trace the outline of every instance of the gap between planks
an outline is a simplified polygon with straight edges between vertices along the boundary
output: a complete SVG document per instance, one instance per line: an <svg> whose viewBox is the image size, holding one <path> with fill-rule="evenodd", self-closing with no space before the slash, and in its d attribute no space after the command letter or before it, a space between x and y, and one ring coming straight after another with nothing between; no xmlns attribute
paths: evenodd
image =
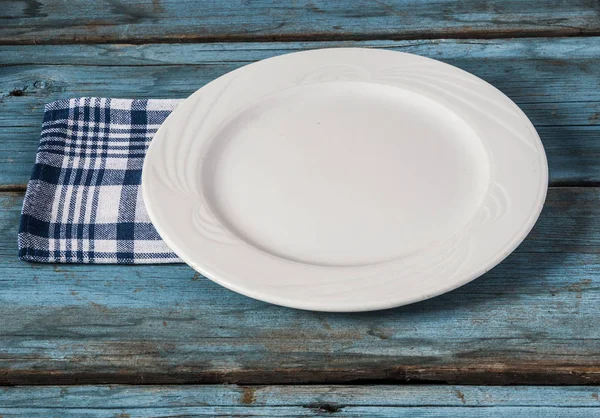
<svg viewBox="0 0 600 418"><path fill-rule="evenodd" d="M196 371L191 373L122 371L116 372L84 372L49 370L14 370L0 369L0 387L30 386L123 385L148 386L156 385L201 386L219 384L249 386L280 385L294 385L310 387L316 385L377 386L424 386L447 385L524 386L600 386L600 367L580 366L568 366L517 364L510 367L496 367L492 364L475 370L469 367L403 366L373 370L348 370L336 371L286 369L229 371Z"/></svg>
<svg viewBox="0 0 600 418"><path fill-rule="evenodd" d="M559 29L545 30L468 30L445 30L426 33L386 34L376 33L346 34L317 33L295 34L261 35L233 34L229 35L202 36L198 35L166 35L155 37L124 39L100 36L93 37L66 39L44 40L40 41L35 39L19 41L13 41L6 39L0 39L0 45L6 46L17 45L76 45L99 44L125 44L134 45L172 43L197 43L201 44L238 42L243 43L292 42L371 41L375 40L388 41L434 40L449 39L501 39L530 38L589 37L600 36L600 30L585 30L577 28L563 27Z"/></svg>

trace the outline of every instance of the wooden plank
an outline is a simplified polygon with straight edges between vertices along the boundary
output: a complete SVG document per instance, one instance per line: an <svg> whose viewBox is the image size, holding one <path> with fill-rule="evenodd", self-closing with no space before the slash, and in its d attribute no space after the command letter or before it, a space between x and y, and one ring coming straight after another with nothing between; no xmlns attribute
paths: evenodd
<svg viewBox="0 0 600 418"><path fill-rule="evenodd" d="M600 177L600 83L600 38L587 38L491 40L390 41L303 43L263 43L124 45L0 46L0 60L6 65L0 68L0 163L3 167L0 177L0 185L23 185L28 181L39 137L39 130L44 104L55 99L88 95L120 97L157 98L184 97L220 75L253 61L289 52L321 47L348 46L379 47L425 55L456 65L479 76L497 86L521 106L539 130L548 154L551 185L570 185L599 184Z"/></svg>
<svg viewBox="0 0 600 418"><path fill-rule="evenodd" d="M255 416L276 417L291 416L386 417L409 416L454 417L458 415L469 417L540 417L559 416L563 417L600 416L599 387L495 387L426 385L422 386L315 386L246 386L224 385L188 386L64 386L7 388L0 393L0 412L3 416L54 417L106 417L203 416Z"/></svg>
<svg viewBox="0 0 600 418"><path fill-rule="evenodd" d="M0 193L0 362L0 384L167 383L214 383L221 382L264 383L350 382L363 380L483 383L600 384L600 328L597 323L600 294L600 188L551 188L543 215L527 240L505 261L483 277L448 294L424 302L392 310L357 314L332 314L301 311L274 306L233 293L192 272L186 265L107 266L27 264L16 259L16 234L22 195L18 193Z"/></svg>
<svg viewBox="0 0 600 418"><path fill-rule="evenodd" d="M11 44L133 42L139 43L172 41L277 40L377 39L387 38L394 39L447 37L510 37L540 35L568 35L597 34L600 30L597 2L588 0L574 0L566 1L544 0L537 1L534 7L524 7L521 0L462 1L444 0L421 1L417 0L351 1L302 0L290 2L267 0L246 1L242 0L223 1L157 0L141 2L130 0L110 0L103 3L81 1L75 2L40 1L6 1L0 13L3 23L0 29L0 43Z"/></svg>

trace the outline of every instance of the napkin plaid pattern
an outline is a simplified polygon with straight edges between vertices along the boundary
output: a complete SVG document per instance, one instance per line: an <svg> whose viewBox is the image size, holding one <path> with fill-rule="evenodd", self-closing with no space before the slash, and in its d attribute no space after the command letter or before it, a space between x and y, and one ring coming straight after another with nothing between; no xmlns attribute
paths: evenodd
<svg viewBox="0 0 600 418"><path fill-rule="evenodd" d="M140 185L143 162L148 145L160 125L181 100L141 100L94 98L80 98L56 101L46 105L40 143L32 175L25 196L18 239L19 257L26 261L60 263L115 263L124 264L181 262L161 239L151 223L143 204Z"/></svg>

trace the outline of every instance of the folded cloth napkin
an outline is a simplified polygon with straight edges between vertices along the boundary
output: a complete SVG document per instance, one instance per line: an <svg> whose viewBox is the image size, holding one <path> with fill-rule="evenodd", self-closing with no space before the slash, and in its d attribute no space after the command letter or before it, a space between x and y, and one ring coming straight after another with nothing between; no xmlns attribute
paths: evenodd
<svg viewBox="0 0 600 418"><path fill-rule="evenodd" d="M57 263L108 263L131 264L181 262L161 239L151 223L143 203L140 186L143 161L149 144L160 125L181 100L141 100L94 98L80 98L56 101L46 106L42 128L41 139L32 175L25 196L18 239L19 257L26 261Z"/></svg>

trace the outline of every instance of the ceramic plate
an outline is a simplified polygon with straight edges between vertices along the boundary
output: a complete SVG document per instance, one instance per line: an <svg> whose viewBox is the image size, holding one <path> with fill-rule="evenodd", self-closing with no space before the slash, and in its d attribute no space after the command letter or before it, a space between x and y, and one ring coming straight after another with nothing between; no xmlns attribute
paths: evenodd
<svg viewBox="0 0 600 418"><path fill-rule="evenodd" d="M198 272L229 289L260 300L296 308L327 311L363 311L394 307L430 298L467 283L492 268L516 248L532 228L542 208L547 188L547 163L542 144L531 122L512 101L488 83L455 67L434 60L405 53L371 49L343 48L294 53L254 63L222 76L191 95L167 118L150 145L143 171L143 194L152 222L171 249Z"/></svg>

